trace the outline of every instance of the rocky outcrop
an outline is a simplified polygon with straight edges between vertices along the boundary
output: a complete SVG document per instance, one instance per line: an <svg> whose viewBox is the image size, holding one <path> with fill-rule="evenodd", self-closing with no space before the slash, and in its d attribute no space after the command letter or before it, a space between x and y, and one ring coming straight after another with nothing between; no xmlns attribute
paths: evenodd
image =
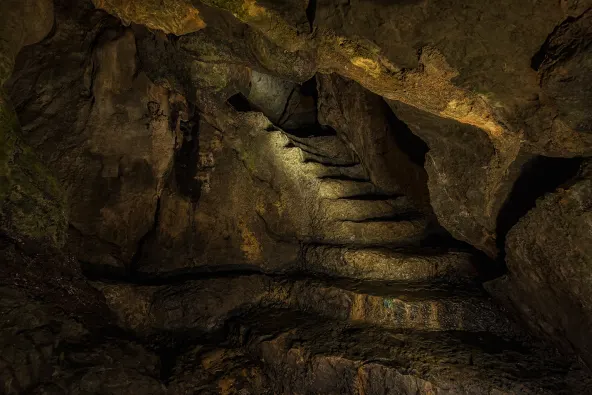
<svg viewBox="0 0 592 395"><path fill-rule="evenodd" d="M425 169L428 174L428 184L431 205L440 223L457 238L473 245L492 256L497 256L497 224L499 213L521 171L521 166L531 157L524 153L512 158L512 162L501 163L500 154L485 132L477 128L454 121L441 118L400 103L390 102L395 113L411 130L425 141L430 149L426 156Z"/></svg>
<svg viewBox="0 0 592 395"><path fill-rule="evenodd" d="M142 237L153 227L158 198L164 186L164 179L171 169L176 137L174 120L185 107L184 99L153 83L137 69L135 38L132 32L117 25L115 20L87 5L76 8L67 3L56 6L57 21L54 33L38 46L29 47L20 54L16 71L6 86L20 115L24 138L56 172L61 183L69 191L68 202L70 230L70 246L83 261L103 266L121 268L130 262ZM59 63L52 62L56 58L60 59Z"/></svg>
<svg viewBox="0 0 592 395"><path fill-rule="evenodd" d="M53 3L49 1L31 1L17 2L12 1L3 3L0 9L2 12L0 34L0 183L0 235L22 242L44 242L59 246L64 244L67 223L66 198L62 187L43 163L25 142L22 136L19 121L10 100L3 91L2 86L12 71L16 55L22 46L35 43L48 34L53 24Z"/></svg>
<svg viewBox="0 0 592 395"><path fill-rule="evenodd" d="M224 46L213 56L224 61L217 66L218 84L228 88L237 64L247 65L258 71L266 70L292 80L302 81L302 72L309 75L316 70L325 73L334 72L358 82L365 88L381 96L439 119L446 118L471 132L465 138L474 150L478 145L487 174L464 175L461 181L454 167L442 162L432 172L432 201L443 224L454 236L475 245L492 256L496 256L495 219L525 155L538 154L566 157L589 154L591 142L581 128L561 113L565 94L556 88L559 74L550 70L571 70L570 77L585 84L586 67L574 66L586 57L587 7L546 3L539 6L509 3L501 16L485 5L406 4L311 2L306 9L298 1L275 6L264 2L237 1L193 3L196 9L203 10L204 20L217 21L216 7L229 11L248 26L247 48L257 48L253 51L238 50L232 57L224 55ZM485 195L480 207L470 207L462 188L466 187L470 196ZM451 213L444 208L452 205L468 207L454 219L445 220ZM436 173L464 186L457 190L449 185L443 188ZM188 57L199 61L200 69L211 60L195 50ZM570 107L585 113L585 92ZM287 60L295 65L296 75L270 58ZM500 30L497 21L501 18L513 28ZM308 18L315 31L310 34L304 21ZM181 42L198 42L189 35L181 38ZM379 34L366 26L380 25ZM468 162L472 160L469 152L460 160ZM485 176L488 187L479 185ZM207 28L199 35L211 36ZM308 60L308 71L301 66ZM180 51L186 56L188 47ZM168 74L165 78L179 79Z"/></svg>
<svg viewBox="0 0 592 395"><path fill-rule="evenodd" d="M578 176L554 192L538 200L536 206L508 233L507 250L508 277L493 282L487 286L502 299L506 299L510 306L514 306L535 331L553 340L560 345L562 349L577 353L590 365L590 347L589 330L592 324L590 270L591 261L590 240L590 205L592 201L592 184L590 163L586 162Z"/></svg>
<svg viewBox="0 0 592 395"><path fill-rule="evenodd" d="M6 239L0 239L0 338L0 390L6 394L33 393L37 394L89 392L99 394L123 394L138 390L148 394L163 394L164 390L158 379L159 360L156 356L115 328L115 318L107 306L101 294L87 283L75 258L52 249L27 254Z"/></svg>
<svg viewBox="0 0 592 395"><path fill-rule="evenodd" d="M204 21L200 18L198 10L193 7L189 1L170 0L166 2L127 1L111 0L94 0L93 3L98 9L103 9L120 18L126 24L134 23L141 24L153 29L159 29L166 33L171 33L177 35L181 35L197 31L205 27Z"/></svg>

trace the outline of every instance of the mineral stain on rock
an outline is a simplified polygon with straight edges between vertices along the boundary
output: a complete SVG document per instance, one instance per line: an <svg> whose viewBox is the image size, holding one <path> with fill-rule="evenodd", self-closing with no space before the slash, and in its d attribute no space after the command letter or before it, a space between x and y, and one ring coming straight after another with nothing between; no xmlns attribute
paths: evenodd
<svg viewBox="0 0 592 395"><path fill-rule="evenodd" d="M590 84L591 2L505 0L502 5L470 1L214 0L4 0L0 10L0 393L13 394L528 394L592 394L592 228L592 149Z"/></svg>

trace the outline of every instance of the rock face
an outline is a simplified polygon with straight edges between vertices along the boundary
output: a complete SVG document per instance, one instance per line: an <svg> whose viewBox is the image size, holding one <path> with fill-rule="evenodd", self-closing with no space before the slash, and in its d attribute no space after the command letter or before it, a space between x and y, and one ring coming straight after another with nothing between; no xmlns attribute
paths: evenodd
<svg viewBox="0 0 592 395"><path fill-rule="evenodd" d="M193 7L189 1L170 0L166 2L125 1L111 0L96 0L92 2L97 8L106 10L120 18L127 24L133 22L139 24L143 24L152 29L159 29L166 33L171 33L177 35L181 35L197 31L205 27L205 24L199 15L199 11Z"/></svg>
<svg viewBox="0 0 592 395"><path fill-rule="evenodd" d="M585 1L506 1L495 6L482 2L290 0L184 0L146 1L97 0L5 1L0 7L0 389L6 394L518 394L591 394L592 282L589 215L592 197L590 63L592 3Z"/></svg>
<svg viewBox="0 0 592 395"><path fill-rule="evenodd" d="M592 314L591 310L590 275L590 207L592 200L592 183L590 162L585 162L579 175L561 188L537 201L537 206L518 222L508 235L507 248L507 262L510 273L507 278L494 281L490 286L494 292L503 293L534 328L538 332L554 339L564 348L579 353L587 363L591 365L589 330L591 326Z"/></svg>
<svg viewBox="0 0 592 395"><path fill-rule="evenodd" d="M137 71L135 39L132 32L115 25L115 20L87 5L76 10L76 19L67 14L72 4L63 4L58 11L55 32L44 43L53 50L47 51L39 47L30 47L21 53L16 71L6 86L20 115L24 137L52 167L64 187L69 190L70 244L81 260L100 265L120 266L130 261L136 251L138 242L153 226L158 197L164 186L164 178L171 168L176 139L173 119L184 106L182 97L170 95L167 89L155 85L141 72ZM99 43L96 48L90 46L94 39ZM50 62L57 57L60 63Z"/></svg>
<svg viewBox="0 0 592 395"><path fill-rule="evenodd" d="M382 98L367 91L357 84L332 74L331 76L319 75L319 100L320 122L325 123L342 133L344 138L349 142L366 167L373 182L384 190L394 192L403 188L406 193L429 208L429 194L425 189L427 176L423 167L424 155L427 150L423 142L416 137L401 124L396 122L395 118Z"/></svg>

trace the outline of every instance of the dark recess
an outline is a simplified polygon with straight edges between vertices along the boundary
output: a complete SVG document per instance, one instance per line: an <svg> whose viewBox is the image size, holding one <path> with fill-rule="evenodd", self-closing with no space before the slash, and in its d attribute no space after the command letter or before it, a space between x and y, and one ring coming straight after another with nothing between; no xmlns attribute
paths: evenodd
<svg viewBox="0 0 592 395"><path fill-rule="evenodd" d="M532 209L536 206L536 200L553 191L577 175L583 160L582 158L554 158L539 156L532 159L524 165L521 173L500 212L497 219L497 245L500 251L500 260L505 259L505 242L507 234L516 223Z"/></svg>
<svg viewBox="0 0 592 395"><path fill-rule="evenodd" d="M316 16L317 0L309 0L306 10L306 14L310 27L310 31L312 32L314 27L314 23Z"/></svg>
<svg viewBox="0 0 592 395"><path fill-rule="evenodd" d="M335 130L329 126L320 124L318 120L318 93L316 75L306 81L300 86L299 95L305 97L311 97L314 102L314 123L306 124L302 124L297 128L285 128L286 131L291 134L298 137L323 136L334 136L337 134ZM287 113L287 117L285 117L284 122L290 120L291 115Z"/></svg>
<svg viewBox="0 0 592 395"><path fill-rule="evenodd" d="M541 66L548 56L548 52L550 48L551 39L567 25L577 20L577 18L572 17L568 17L564 22L557 26L555 28L549 35L539 50L534 55L531 60L531 68L537 72ZM569 56L576 51L576 48L570 47L566 48L567 53L562 54L562 56Z"/></svg>
<svg viewBox="0 0 592 395"><path fill-rule="evenodd" d="M145 234L141 238L138 243L136 251L132 257L130 264L126 267L127 271L126 275L126 279L129 283L136 276L138 267L140 262L143 257L144 250L147 243L155 238L158 229L161 203L160 196L157 201L157 204L154 215L154 219L152 228ZM85 273L86 276L90 273Z"/></svg>
<svg viewBox="0 0 592 395"><path fill-rule="evenodd" d="M201 181L197 179L198 166L199 162L199 115L196 114L192 120L188 122L181 122L181 129L183 133L183 141L181 147L175 156L174 168L175 172L175 182L180 193L188 197L195 203L199 200L201 193Z"/></svg>
<svg viewBox="0 0 592 395"><path fill-rule="evenodd" d="M227 99L227 103L238 112L247 112L256 111L246 97L242 93L238 93Z"/></svg>
<svg viewBox="0 0 592 395"><path fill-rule="evenodd" d="M383 100L384 109L391 132L398 146L409 158L412 162L422 167L424 166L425 160L425 156L429 150L429 148L425 142L419 137L415 135L403 121L399 120L386 101Z"/></svg>

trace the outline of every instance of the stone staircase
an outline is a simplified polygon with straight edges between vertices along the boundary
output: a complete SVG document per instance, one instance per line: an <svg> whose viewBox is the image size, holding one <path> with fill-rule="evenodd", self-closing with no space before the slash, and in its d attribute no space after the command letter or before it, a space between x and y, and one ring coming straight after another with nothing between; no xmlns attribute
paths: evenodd
<svg viewBox="0 0 592 395"><path fill-rule="evenodd" d="M160 285L143 285L123 283L95 283L118 318L119 325L156 348L162 359L164 380L170 394L489 394L562 394L587 393L591 385L579 366L532 339L483 291L472 253L429 248L420 243L427 233L429 221L404 194L387 195L374 186L351 150L336 136L297 136L273 129L265 137L270 145L265 147L285 167L307 199L300 207L307 226L302 232L301 266L278 273L203 273Z"/></svg>
<svg viewBox="0 0 592 395"><path fill-rule="evenodd" d="M350 148L336 135L325 135L301 137L279 130L270 131L284 152L278 152L279 159L291 164L291 173L297 174L299 184L305 191L311 205L307 207L311 221L304 238L307 243L319 243L333 245L381 246L402 246L416 244L425 237L429 221L403 193L394 195L385 193L373 184L359 160Z"/></svg>
<svg viewBox="0 0 592 395"><path fill-rule="evenodd" d="M201 393L222 394L549 394L584 393L587 383L575 365L531 340L476 287L468 286L469 276L452 288L429 279L425 283L401 284L379 281L309 277L256 275L221 277L187 281L181 284L157 286L138 286L126 284L98 284L111 308L119 317L120 324L140 337L174 345L174 350L162 349L162 355L175 355L166 368L170 375L164 378L171 394Z"/></svg>

